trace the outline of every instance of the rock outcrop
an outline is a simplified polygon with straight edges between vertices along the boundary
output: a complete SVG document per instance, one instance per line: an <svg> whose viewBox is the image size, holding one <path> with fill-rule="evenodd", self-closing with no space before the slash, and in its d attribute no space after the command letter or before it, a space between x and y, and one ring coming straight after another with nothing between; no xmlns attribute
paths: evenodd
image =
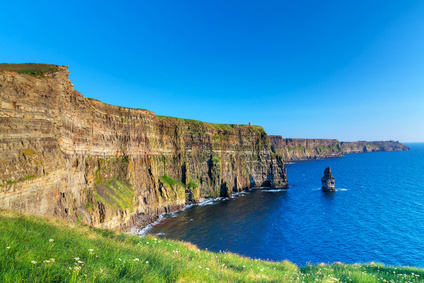
<svg viewBox="0 0 424 283"><path fill-rule="evenodd" d="M324 191L333 192L336 190L335 187L335 180L333 176L332 177L331 168L329 167L327 167L324 172L324 175L322 179L321 178L322 184L322 190Z"/></svg>
<svg viewBox="0 0 424 283"><path fill-rule="evenodd" d="M75 91L68 77L67 66L54 66L29 75L10 71L0 71L0 208L7 208L44 216L53 216L84 223L97 227L126 229L134 223L138 214L148 215L142 219L155 219L149 216L179 210L187 203L197 203L201 198L225 196L256 186L288 187L283 161L272 152L269 138L262 127L247 125L227 125L206 123L193 120L159 116L150 111L108 105L96 100L87 98Z"/></svg>
<svg viewBox="0 0 424 283"><path fill-rule="evenodd" d="M352 142L340 142L336 139L304 139L282 138L282 136L274 135L270 135L270 139L272 151L278 155L286 162L303 160L328 158L337 157L341 157L345 154L366 152L387 151L402 151L409 150L409 147L397 141L382 141L368 142L364 141Z"/></svg>

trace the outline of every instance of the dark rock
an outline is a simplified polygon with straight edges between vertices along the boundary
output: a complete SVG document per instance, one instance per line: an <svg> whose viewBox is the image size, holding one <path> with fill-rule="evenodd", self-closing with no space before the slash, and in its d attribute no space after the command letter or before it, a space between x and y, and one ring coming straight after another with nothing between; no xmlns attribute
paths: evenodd
<svg viewBox="0 0 424 283"><path fill-rule="evenodd" d="M331 168L329 167L327 167L324 172L324 177L321 179L322 183L322 190L325 191L329 191L334 192L335 190L335 181L333 175L332 177Z"/></svg>

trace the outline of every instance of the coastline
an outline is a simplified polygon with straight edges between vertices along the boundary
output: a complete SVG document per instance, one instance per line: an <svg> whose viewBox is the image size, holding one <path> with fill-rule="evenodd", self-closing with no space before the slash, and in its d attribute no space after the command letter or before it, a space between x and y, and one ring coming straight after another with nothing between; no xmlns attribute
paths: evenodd
<svg viewBox="0 0 424 283"><path fill-rule="evenodd" d="M199 203L192 204L188 204L181 209L173 212L160 214L155 220L143 226L135 226L131 227L130 231L126 232L129 234L140 235L138 236L144 237L148 235L148 231L154 226L158 224L168 215L173 215L173 217L177 217L177 213L184 211L192 207L196 206L200 206L211 205L214 203L216 203L229 200L235 196L241 195L247 193L251 190L266 190L266 188L256 188L256 187L249 190L244 191L235 193L233 193L231 197L206 198L201 199ZM278 189L275 191L282 191L287 189Z"/></svg>
<svg viewBox="0 0 424 283"><path fill-rule="evenodd" d="M183 211L191 207L196 206L203 205L206 203L216 201L222 201L229 198L220 197L218 198L204 199L204 200L198 203L194 204L189 204L185 205L182 209L168 213L165 213L154 216L152 214L152 219L157 218L149 223L147 223L144 225L131 227L130 231L127 232L130 234L139 235L143 237L148 235L148 230L152 228L155 225L159 223L164 219L166 215L175 215L179 212Z"/></svg>

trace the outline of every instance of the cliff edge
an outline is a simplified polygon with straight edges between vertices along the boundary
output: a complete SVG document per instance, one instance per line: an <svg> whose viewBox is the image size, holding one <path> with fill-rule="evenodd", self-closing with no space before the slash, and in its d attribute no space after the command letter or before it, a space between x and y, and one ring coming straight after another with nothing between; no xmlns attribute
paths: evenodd
<svg viewBox="0 0 424 283"><path fill-rule="evenodd" d="M76 91L68 78L67 66L35 64L19 64L0 64L0 208L7 208L43 216L52 216L88 224L96 227L125 229L132 226L138 214L153 215L179 210L188 203L197 203L201 198L225 196L254 187L288 187L283 161L272 152L269 138L261 126L212 124L193 120L159 116L150 111L113 106L85 97Z"/></svg>
<svg viewBox="0 0 424 283"><path fill-rule="evenodd" d="M273 152L280 156L285 162L313 159L318 159L336 157L341 157L345 154L354 153L388 151L404 151L409 150L409 147L397 141L374 141L340 142L336 139L306 139L284 138L278 135L270 135L271 148Z"/></svg>

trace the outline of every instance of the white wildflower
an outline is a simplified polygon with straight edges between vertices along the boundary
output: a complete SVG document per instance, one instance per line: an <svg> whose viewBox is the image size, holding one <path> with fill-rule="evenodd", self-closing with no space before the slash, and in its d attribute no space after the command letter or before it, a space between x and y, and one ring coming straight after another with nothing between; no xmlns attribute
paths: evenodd
<svg viewBox="0 0 424 283"><path fill-rule="evenodd" d="M34 261L31 261L31 263L36 264L38 262Z"/></svg>
<svg viewBox="0 0 424 283"><path fill-rule="evenodd" d="M146 265L147 264L150 262L146 261Z"/></svg>
<svg viewBox="0 0 424 283"><path fill-rule="evenodd" d="M83 261L78 260L77 262L79 263L83 263Z"/></svg>
<svg viewBox="0 0 424 283"><path fill-rule="evenodd" d="M54 239L49 239L49 242L54 242Z"/></svg>
<svg viewBox="0 0 424 283"><path fill-rule="evenodd" d="M75 261L77 261L81 258L77 257L73 259L77 260Z"/></svg>
<svg viewBox="0 0 424 283"><path fill-rule="evenodd" d="M10 249L9 245L7 248L6 246L6 249Z"/></svg>
<svg viewBox="0 0 424 283"><path fill-rule="evenodd" d="M136 258L132 261L140 261L138 260L140 259Z"/></svg>
<svg viewBox="0 0 424 283"><path fill-rule="evenodd" d="M93 252L95 250L93 249L88 249L89 252Z"/></svg>

